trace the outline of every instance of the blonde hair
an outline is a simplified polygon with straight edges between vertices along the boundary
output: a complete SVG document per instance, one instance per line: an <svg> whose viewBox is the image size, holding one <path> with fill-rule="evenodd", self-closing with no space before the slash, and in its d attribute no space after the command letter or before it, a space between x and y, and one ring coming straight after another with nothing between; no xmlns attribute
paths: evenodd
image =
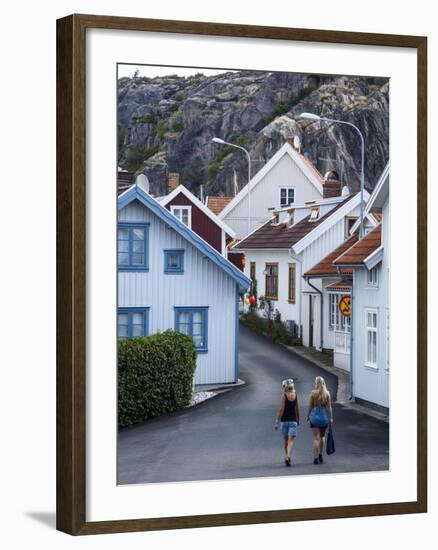
<svg viewBox="0 0 438 550"><path fill-rule="evenodd" d="M282 381L282 386L284 391L287 392L291 392L296 393L295 387L293 379L286 379Z"/></svg>
<svg viewBox="0 0 438 550"><path fill-rule="evenodd" d="M317 401L324 405L328 404L329 396L329 392L328 392L324 378L318 375L315 379L315 384L313 392L314 392L314 396L316 397Z"/></svg>

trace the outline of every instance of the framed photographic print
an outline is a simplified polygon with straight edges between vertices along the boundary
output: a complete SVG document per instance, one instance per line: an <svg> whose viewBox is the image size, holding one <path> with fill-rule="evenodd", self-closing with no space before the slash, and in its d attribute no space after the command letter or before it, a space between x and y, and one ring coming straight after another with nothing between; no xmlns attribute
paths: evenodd
<svg viewBox="0 0 438 550"><path fill-rule="evenodd" d="M57 21L57 529L75 535L425 512L427 508L426 375L426 230L427 216L426 37L82 15L73 15Z"/></svg>

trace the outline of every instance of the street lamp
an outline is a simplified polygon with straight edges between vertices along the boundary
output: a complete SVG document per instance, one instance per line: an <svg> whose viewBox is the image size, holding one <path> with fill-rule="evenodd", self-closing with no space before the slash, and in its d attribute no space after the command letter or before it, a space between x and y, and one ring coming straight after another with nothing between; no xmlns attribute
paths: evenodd
<svg viewBox="0 0 438 550"><path fill-rule="evenodd" d="M248 162L248 235L251 231L251 197L249 184L251 177L251 161L249 153L246 149L242 147L226 141L222 139L217 137L213 137L211 141L220 145L225 145L236 148L242 150L246 154Z"/></svg>
<svg viewBox="0 0 438 550"><path fill-rule="evenodd" d="M364 235L364 168L364 157L365 153L364 144L364 139L363 135L357 126L349 122L322 117L313 113L307 113L305 112L298 116L303 119L314 121L320 120L321 121L347 125L351 127L356 130L359 135L361 142L361 168L360 191L361 195L360 216L360 228L359 235L362 239Z"/></svg>

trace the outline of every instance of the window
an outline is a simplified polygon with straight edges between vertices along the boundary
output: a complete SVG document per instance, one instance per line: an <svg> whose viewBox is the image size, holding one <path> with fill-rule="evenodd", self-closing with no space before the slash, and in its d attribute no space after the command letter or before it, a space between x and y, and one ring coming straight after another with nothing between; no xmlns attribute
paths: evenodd
<svg viewBox="0 0 438 550"><path fill-rule="evenodd" d="M365 314L365 319L366 337L365 352L366 354L365 359L365 363L367 367L377 368L377 341L378 319L378 314L377 310L366 309Z"/></svg>
<svg viewBox="0 0 438 550"><path fill-rule="evenodd" d="M148 326L149 308L118 308L118 319L117 332L118 338L128 338L148 335Z"/></svg>
<svg viewBox="0 0 438 550"><path fill-rule="evenodd" d="M250 262L250 279L254 282L256 279L256 262Z"/></svg>
<svg viewBox="0 0 438 550"><path fill-rule="evenodd" d="M191 228L191 206L185 206L171 205L171 210L172 214L176 217L183 223L189 227Z"/></svg>
<svg viewBox="0 0 438 550"><path fill-rule="evenodd" d="M367 271L366 278L367 276L367 286L374 287L378 287L378 268L377 266Z"/></svg>
<svg viewBox="0 0 438 550"><path fill-rule="evenodd" d="M312 207L310 213L310 221L316 221L319 217L319 206L314 206L316 207Z"/></svg>
<svg viewBox="0 0 438 550"><path fill-rule="evenodd" d="M201 352L207 353L208 349L208 307L175 307L175 330L184 334L192 336L198 353Z"/></svg>
<svg viewBox="0 0 438 550"><path fill-rule="evenodd" d="M278 263L266 263L265 272L265 299L278 300Z"/></svg>
<svg viewBox="0 0 438 550"><path fill-rule="evenodd" d="M295 189L292 187L284 187L280 188L280 205L281 207L285 207L290 205L294 203L295 195Z"/></svg>
<svg viewBox="0 0 438 550"><path fill-rule="evenodd" d="M296 284L296 264L289 264L288 269L288 301L289 303L294 304L295 302Z"/></svg>
<svg viewBox="0 0 438 550"><path fill-rule="evenodd" d="M180 274L184 273L184 249L173 249L171 250L164 250L164 273L171 274L173 273Z"/></svg>
<svg viewBox="0 0 438 550"><path fill-rule="evenodd" d="M119 223L118 228L118 266L119 270L133 271L142 270L148 270L148 224Z"/></svg>
<svg viewBox="0 0 438 550"><path fill-rule="evenodd" d="M329 293L329 330L334 330L340 332L351 332L351 317L346 316L342 314L339 307L339 303L342 298L345 294L335 293Z"/></svg>
<svg viewBox="0 0 438 550"><path fill-rule="evenodd" d="M356 217L347 216L346 218L345 216L345 237L346 239L350 237L350 232L354 224L358 218Z"/></svg>

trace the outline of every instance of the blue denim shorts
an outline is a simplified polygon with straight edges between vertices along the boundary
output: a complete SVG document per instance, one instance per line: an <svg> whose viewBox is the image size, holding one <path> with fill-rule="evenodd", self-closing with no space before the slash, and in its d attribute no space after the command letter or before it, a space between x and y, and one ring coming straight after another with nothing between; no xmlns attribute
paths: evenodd
<svg viewBox="0 0 438 550"><path fill-rule="evenodd" d="M280 423L281 432L284 438L285 437L296 437L297 433L297 422L295 421L286 421Z"/></svg>

